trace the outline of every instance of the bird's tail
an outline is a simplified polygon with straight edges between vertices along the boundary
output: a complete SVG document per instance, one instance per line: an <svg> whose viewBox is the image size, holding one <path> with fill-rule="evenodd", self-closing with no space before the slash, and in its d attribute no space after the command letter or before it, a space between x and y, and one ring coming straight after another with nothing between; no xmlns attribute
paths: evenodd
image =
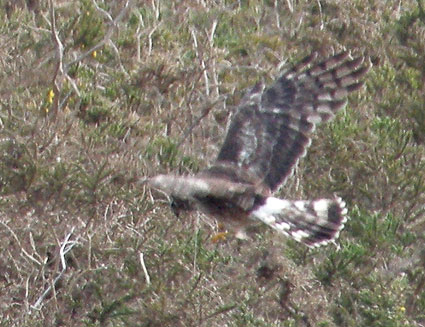
<svg viewBox="0 0 425 327"><path fill-rule="evenodd" d="M346 214L345 202L341 198L329 199L324 199L301 201L296 201L284 200L272 197L268 197L250 214L251 218L260 220L279 232L291 237L297 241L305 244L310 247L316 247L328 243L338 237L347 219Z"/></svg>

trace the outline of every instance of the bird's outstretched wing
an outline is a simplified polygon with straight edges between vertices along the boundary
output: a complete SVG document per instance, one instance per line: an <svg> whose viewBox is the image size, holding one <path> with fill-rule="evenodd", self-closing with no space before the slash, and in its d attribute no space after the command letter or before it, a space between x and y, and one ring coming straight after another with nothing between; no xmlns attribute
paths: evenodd
<svg viewBox="0 0 425 327"><path fill-rule="evenodd" d="M209 170L211 172L220 170L220 166L231 166L245 172L273 191L283 184L292 171L299 158L303 156L311 141L311 136L316 124L330 120L338 110L345 106L347 94L360 88L364 83L358 80L363 77L369 69L369 65L365 63L363 56L350 60L348 52L344 52L317 63L317 53L314 53L283 73L274 84L267 88L262 83L258 83L246 94L231 121L224 143L214 164Z"/></svg>

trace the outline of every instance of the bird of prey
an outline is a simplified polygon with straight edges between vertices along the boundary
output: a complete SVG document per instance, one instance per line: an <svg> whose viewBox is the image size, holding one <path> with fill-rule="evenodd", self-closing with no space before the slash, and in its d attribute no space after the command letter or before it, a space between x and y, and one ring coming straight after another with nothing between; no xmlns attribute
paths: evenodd
<svg viewBox="0 0 425 327"><path fill-rule="evenodd" d="M248 225L261 221L278 232L290 237L310 247L314 247L328 243L336 238L345 224L347 211L344 201L338 197L327 199L323 198L314 200L288 200L272 196L285 182L292 172L299 159L304 155L311 142L311 137L316 125L322 122L327 122L335 116L336 112L345 106L348 94L361 88L363 84L361 80L369 69L369 65L363 56L352 58L348 52L343 52L319 61L317 53L313 53L283 72L271 86L267 87L261 81L246 93L230 121L225 139L217 157L210 167L192 176L160 175L146 179L149 185L166 193L170 196L175 213L185 210L197 210L217 220L231 230L241 235Z"/></svg>

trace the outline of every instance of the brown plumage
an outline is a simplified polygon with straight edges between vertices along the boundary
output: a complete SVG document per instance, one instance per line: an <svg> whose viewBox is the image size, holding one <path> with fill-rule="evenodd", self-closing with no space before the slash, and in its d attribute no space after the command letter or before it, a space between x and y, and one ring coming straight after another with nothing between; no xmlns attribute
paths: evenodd
<svg viewBox="0 0 425 327"><path fill-rule="evenodd" d="M345 106L347 94L359 89L364 83L360 80L370 68L362 56L351 60L347 51L316 63L317 54L313 53L298 64L287 70L268 88L262 83L257 83L244 97L230 123L225 140L216 160L210 167L194 176L160 175L147 180L150 185L169 194L174 203L175 213L182 209L196 209L238 230L251 223L261 221L278 231L310 246L316 246L327 243L337 237L346 220L345 204L340 198L298 201L283 200L273 197L272 193L284 184L300 157L304 156L311 141L311 135L317 123L326 122L333 118L338 110Z"/></svg>

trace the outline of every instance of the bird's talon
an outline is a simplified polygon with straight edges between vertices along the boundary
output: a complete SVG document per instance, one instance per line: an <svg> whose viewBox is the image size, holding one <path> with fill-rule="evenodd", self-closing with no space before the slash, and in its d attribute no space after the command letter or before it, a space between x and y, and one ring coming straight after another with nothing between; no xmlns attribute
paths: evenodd
<svg viewBox="0 0 425 327"><path fill-rule="evenodd" d="M225 241L227 239L227 235L230 234L227 232L220 232L212 236L211 241L214 243L219 243L221 241Z"/></svg>

